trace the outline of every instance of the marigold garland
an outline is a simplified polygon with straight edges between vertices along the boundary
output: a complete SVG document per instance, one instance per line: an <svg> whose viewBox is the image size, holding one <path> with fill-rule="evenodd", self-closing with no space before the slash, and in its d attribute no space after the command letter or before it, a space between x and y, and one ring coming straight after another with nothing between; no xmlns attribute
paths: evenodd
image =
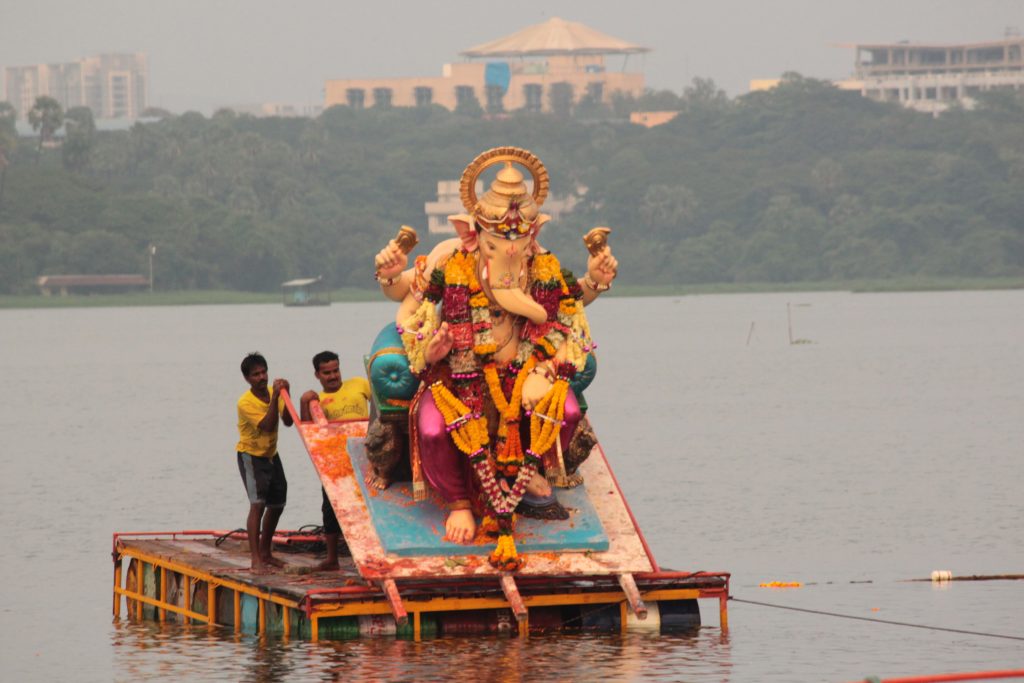
<svg viewBox="0 0 1024 683"><path fill-rule="evenodd" d="M527 322L509 371L516 373L510 396L505 397L500 374L492 356L498 351L493 334L489 301L477 278L478 253L457 250L433 271L422 304L401 331L413 372L425 370L425 349L430 336L439 325L436 304L442 304L442 317L451 326L470 325L473 333L472 352L477 370L452 372L449 386L439 380L429 387L456 447L468 457L486 499L488 511L480 525L484 531L498 536L497 544L488 561L496 568L511 572L520 568L525 560L518 555L514 541L515 509L525 493L527 484L537 474L541 456L554 445L562 426L569 379L563 371L530 415L530 446L524 450L519 431L523 384L538 360L552 359L565 347L566 364L581 370L593 345L581 303L579 286L568 271L563 271L555 255L548 253L536 255L530 263L530 294L548 313L548 321L539 325ZM490 443L487 423L479 404L485 388L499 415L495 443ZM504 491L496 476L496 471L515 480Z"/></svg>
<svg viewBox="0 0 1024 683"><path fill-rule="evenodd" d="M426 368L425 352L430 340L439 326L436 306L429 301L423 301L414 313L398 327L409 363L410 369L414 374L419 374Z"/></svg>

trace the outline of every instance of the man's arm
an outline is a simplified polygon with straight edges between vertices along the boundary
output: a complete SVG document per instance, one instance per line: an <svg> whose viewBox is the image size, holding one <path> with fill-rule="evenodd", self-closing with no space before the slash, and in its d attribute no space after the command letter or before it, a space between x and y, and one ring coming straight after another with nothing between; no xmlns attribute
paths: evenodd
<svg viewBox="0 0 1024 683"><path fill-rule="evenodd" d="M310 390L302 394L300 401L300 420L303 422L308 422L312 421L310 406L313 401L319 402L319 397L316 391Z"/></svg>
<svg viewBox="0 0 1024 683"><path fill-rule="evenodd" d="M284 422L286 426L291 426L292 422L291 416L285 410L284 415L280 414L279 407L280 391L290 389L287 380L279 379L275 379L273 385L273 390L270 399L270 403L267 412L257 426L260 431L266 433L271 433L277 431L279 417Z"/></svg>

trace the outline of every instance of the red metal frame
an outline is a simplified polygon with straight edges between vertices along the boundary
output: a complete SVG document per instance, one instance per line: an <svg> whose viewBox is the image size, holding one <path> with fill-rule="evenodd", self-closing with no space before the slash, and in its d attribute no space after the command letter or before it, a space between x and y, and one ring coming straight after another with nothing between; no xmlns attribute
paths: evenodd
<svg viewBox="0 0 1024 683"><path fill-rule="evenodd" d="M615 476L614 472L610 466L606 457L602 446L598 442L598 449L610 477L629 516L633 526L644 550L647 555L654 572L659 572L660 569L629 505Z"/></svg>

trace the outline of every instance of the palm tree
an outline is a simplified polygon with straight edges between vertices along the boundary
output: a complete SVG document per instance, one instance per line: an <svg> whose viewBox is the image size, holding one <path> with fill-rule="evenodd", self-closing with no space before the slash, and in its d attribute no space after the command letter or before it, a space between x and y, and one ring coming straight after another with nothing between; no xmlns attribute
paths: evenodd
<svg viewBox="0 0 1024 683"><path fill-rule="evenodd" d="M0 102L0 206L2 206L4 188L7 169L17 144L17 134L15 125L17 113L14 107L9 102Z"/></svg>
<svg viewBox="0 0 1024 683"><path fill-rule="evenodd" d="M66 113L65 122L66 139L62 149L62 157L65 167L71 170L82 170L89 164L90 158L96 135L96 128L91 109L84 106L70 108Z"/></svg>
<svg viewBox="0 0 1024 683"><path fill-rule="evenodd" d="M37 149L37 164L44 143L50 141L63 124L64 117L62 108L59 102L50 96L41 96L36 99L34 106L28 113L28 120L34 130L39 131L39 143Z"/></svg>

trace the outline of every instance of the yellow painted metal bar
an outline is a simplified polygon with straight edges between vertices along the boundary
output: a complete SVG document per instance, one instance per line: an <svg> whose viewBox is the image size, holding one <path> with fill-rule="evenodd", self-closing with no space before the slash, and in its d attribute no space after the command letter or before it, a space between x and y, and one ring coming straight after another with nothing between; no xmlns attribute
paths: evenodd
<svg viewBox="0 0 1024 683"><path fill-rule="evenodd" d="M266 602L262 599L258 599L258 635L264 635L266 630Z"/></svg>
<svg viewBox="0 0 1024 683"><path fill-rule="evenodd" d="M627 630L628 606L626 601L624 601L619 603L620 619L620 632L624 635L626 634Z"/></svg>
<svg viewBox="0 0 1024 683"><path fill-rule="evenodd" d="M721 630L726 631L728 630L728 610L727 605L728 595L723 595L719 598L720 606L719 604L720 612L720 626Z"/></svg>
<svg viewBox="0 0 1024 683"><path fill-rule="evenodd" d="M207 622L207 617L176 605L171 605L137 592L130 591L119 587L116 591L119 594L131 599L137 600L141 604L148 604L190 617L202 622Z"/></svg>
<svg viewBox="0 0 1024 683"><path fill-rule="evenodd" d="M241 629L241 593L237 590L233 590L234 629L237 634Z"/></svg>
<svg viewBox="0 0 1024 683"><path fill-rule="evenodd" d="M318 642L319 638L319 618L315 612L311 618L311 642Z"/></svg>
<svg viewBox="0 0 1024 683"><path fill-rule="evenodd" d="M209 623L216 623L217 619L216 587L214 583L207 581L207 612L209 620Z"/></svg>
<svg viewBox="0 0 1024 683"><path fill-rule="evenodd" d="M160 601L163 605L167 603L167 573L164 568L160 568ZM163 623L166 619L166 612L165 608L159 608L159 621ZM158 568L154 565L154 572Z"/></svg>
<svg viewBox="0 0 1024 683"><path fill-rule="evenodd" d="M424 601L412 600L405 600L406 610L420 612L457 611L483 609L501 609L510 607L504 597L484 598L445 598L441 597ZM610 604L622 602L625 597L621 591L610 592L562 594L523 596L523 602L529 608L534 607L591 604ZM321 617L330 617L381 614L391 614L390 605L384 602L371 602L361 601L349 603L322 603L314 606L314 613ZM645 601L695 599L699 597L699 589L658 589L643 594Z"/></svg>
<svg viewBox="0 0 1024 683"><path fill-rule="evenodd" d="M291 629L290 617L291 615L291 609L286 607L282 607L283 634L286 639L290 637Z"/></svg>
<svg viewBox="0 0 1024 683"><path fill-rule="evenodd" d="M519 621L518 622L518 634L520 638L527 638L529 635L529 616Z"/></svg>
<svg viewBox="0 0 1024 683"><path fill-rule="evenodd" d="M186 607L190 609L192 608L192 577L183 574L184 588L183 599ZM191 623L187 615L184 620L186 624Z"/></svg>
<svg viewBox="0 0 1024 683"><path fill-rule="evenodd" d="M113 615L114 619L120 619L121 611L121 596L116 589L120 588L122 579L122 559L119 555L115 561L114 570L114 584L115 590L113 596Z"/></svg>
<svg viewBox="0 0 1024 683"><path fill-rule="evenodd" d="M699 589L659 589L641 593L644 600L651 600L655 601L666 600L673 600L696 599L701 597Z"/></svg>
<svg viewBox="0 0 1024 683"><path fill-rule="evenodd" d="M138 580L139 592L141 595L144 588L143 583L144 570L143 563L140 561L138 569ZM144 617L144 613L143 609L144 605L144 601L138 600L136 604L137 619L142 620Z"/></svg>
<svg viewBox="0 0 1024 683"><path fill-rule="evenodd" d="M125 556L133 557L146 562L164 567L181 574L190 576L196 579L209 581L221 586L226 586L238 591L288 607L298 608L299 602L280 597L243 583L220 577L175 561L148 554L129 548L124 548Z"/></svg>
<svg viewBox="0 0 1024 683"><path fill-rule="evenodd" d="M413 614L413 637L415 642L421 642L421 612L416 610Z"/></svg>

